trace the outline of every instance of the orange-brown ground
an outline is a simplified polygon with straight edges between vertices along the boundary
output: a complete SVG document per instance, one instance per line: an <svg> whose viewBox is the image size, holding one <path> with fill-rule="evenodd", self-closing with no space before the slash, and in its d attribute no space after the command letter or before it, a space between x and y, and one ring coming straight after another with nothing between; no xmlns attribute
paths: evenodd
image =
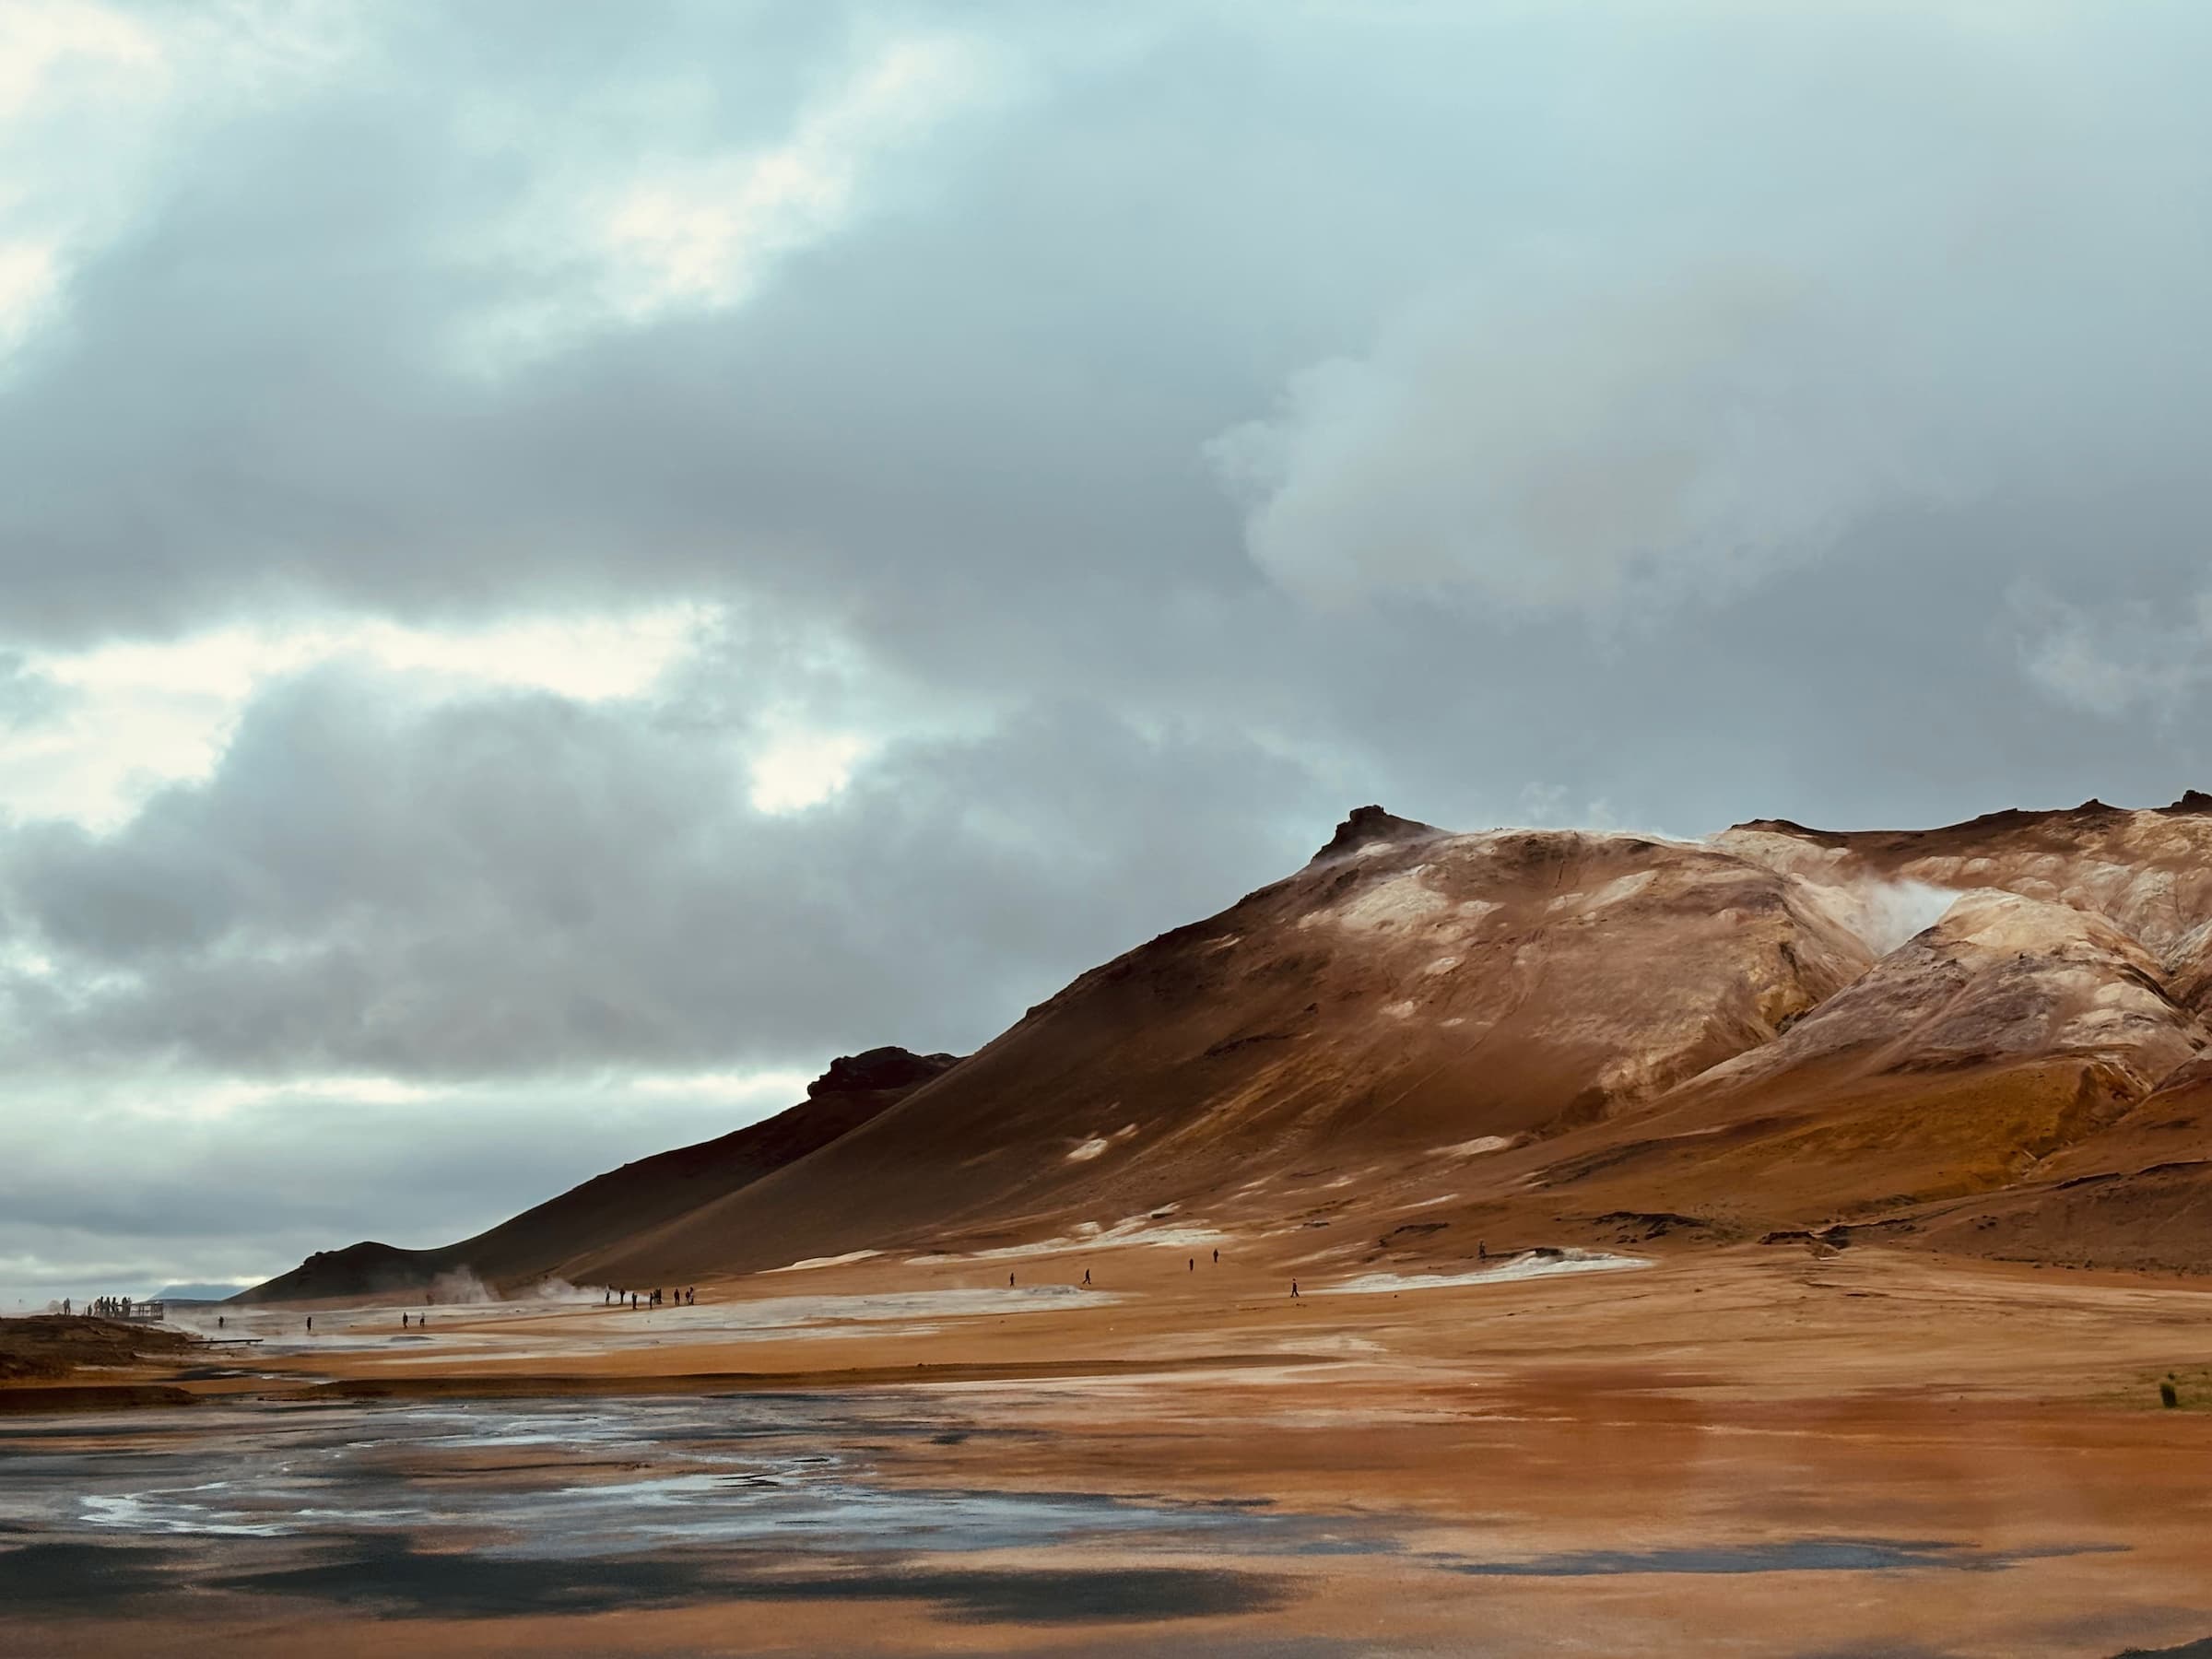
<svg viewBox="0 0 2212 1659"><path fill-rule="evenodd" d="M231 1594L199 1597L159 1626L77 1614L18 1626L28 1653L1618 1653L2112 1655L2212 1639L2212 1295L2194 1283L1994 1265L1859 1245L1831 1255L1755 1246L1662 1256L1640 1269L1371 1294L1289 1294L1279 1265L1243 1265L1232 1242L1224 1264L1181 1246L917 1265L879 1259L701 1286L699 1308L651 1313L586 1307L435 1312L428 1344L350 1349L397 1314L324 1311L309 1352L297 1310L253 1314L265 1347L240 1363L259 1375L182 1382L194 1394L800 1389L924 1399L974 1429L883 1452L880 1478L912 1487L1253 1500L1388 1532L1390 1549L1244 1558L1112 1537L1075 1548L1083 1570L1205 1567L1240 1575L1248 1604L1167 1618L959 1618L926 1598L689 1600L597 1613L379 1620L359 1609ZM1070 1283L1090 1268L1096 1291L1039 1298L1038 1311L924 1315L857 1298ZM737 1333L711 1324L796 1295L824 1299L804 1325ZM1070 1564L1065 1544L983 1557L1015 1574ZM1842 1569L1835 1550L1903 1548L1896 1563ZM2182 1406L2161 1408L2157 1382L2172 1373Z"/></svg>

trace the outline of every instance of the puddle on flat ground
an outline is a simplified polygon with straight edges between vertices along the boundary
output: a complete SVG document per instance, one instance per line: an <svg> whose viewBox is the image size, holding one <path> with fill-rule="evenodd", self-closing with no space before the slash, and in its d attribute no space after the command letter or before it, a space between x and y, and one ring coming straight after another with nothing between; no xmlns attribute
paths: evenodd
<svg viewBox="0 0 2212 1659"><path fill-rule="evenodd" d="M1392 1571L1489 1580L1653 1574L2000 1572L2030 1559L1952 1541L1830 1537L1522 1557L1501 1535L1495 1559L1420 1547L1428 1524L1410 1517L1293 1512L1261 1500L1206 1501L1061 1490L989 1489L945 1478L942 1447L965 1443L960 1476L987 1470L994 1439L1014 1450L1032 1431L997 1427L959 1398L891 1394L436 1403L242 1403L177 1411L0 1421L0 1605L46 1616L127 1613L137 1598L276 1597L395 1616L470 1618L764 1600L921 1603L950 1621L1068 1622L1215 1618L1281 1608L1319 1589L1320 1557L1394 1557Z"/></svg>
<svg viewBox="0 0 2212 1659"><path fill-rule="evenodd" d="M1235 1533L1234 1548L1277 1552L1327 1545L1334 1536L1324 1519L1278 1515L1245 1504L1149 1502L1081 1493L997 1492L890 1484L877 1476L867 1447L959 1431L936 1420L835 1414L818 1402L750 1396L710 1399L340 1406L253 1406L192 1414L195 1435L143 1441L102 1421L65 1445L0 1430L0 1531L82 1537L294 1537L338 1531L470 1532L478 1554L554 1559L648 1551L677 1544L812 1546L827 1542L931 1552L1011 1548L1121 1533Z"/></svg>
<svg viewBox="0 0 2212 1659"><path fill-rule="evenodd" d="M373 1605L398 1617L588 1610L697 1599L910 1599L958 1618L1194 1618L1277 1606L1288 1592L1270 1575L1215 1566L1214 1559L1392 1551L1395 1538L1370 1523L1274 1512L1268 1505L908 1484L888 1477L881 1465L897 1448L969 1441L995 1432L953 1414L916 1415L903 1404L747 1394L717 1398L344 1406L265 1404L0 1426L0 1604L54 1611L185 1588ZM959 1565L988 1551L1092 1547L1114 1545L1116 1565L1053 1571ZM1120 1562L1130 1549L1163 1558L1158 1566Z"/></svg>

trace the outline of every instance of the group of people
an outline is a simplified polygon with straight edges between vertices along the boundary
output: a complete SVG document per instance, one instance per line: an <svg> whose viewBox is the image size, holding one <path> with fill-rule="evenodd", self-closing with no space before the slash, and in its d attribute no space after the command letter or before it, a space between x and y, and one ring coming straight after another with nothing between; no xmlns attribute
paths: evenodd
<svg viewBox="0 0 2212 1659"><path fill-rule="evenodd" d="M655 1288L648 1292L629 1291L610 1288L605 1292L603 1305L620 1307L626 1304L630 1309L660 1307L664 1300L664 1289ZM696 1287L666 1291L674 1305L696 1305Z"/></svg>
<svg viewBox="0 0 2212 1659"><path fill-rule="evenodd" d="M86 1300L82 1306L86 1317L128 1319L153 1309L156 1305L138 1301L126 1297L99 1297ZM63 1299L60 1312L65 1316L73 1314L73 1299Z"/></svg>

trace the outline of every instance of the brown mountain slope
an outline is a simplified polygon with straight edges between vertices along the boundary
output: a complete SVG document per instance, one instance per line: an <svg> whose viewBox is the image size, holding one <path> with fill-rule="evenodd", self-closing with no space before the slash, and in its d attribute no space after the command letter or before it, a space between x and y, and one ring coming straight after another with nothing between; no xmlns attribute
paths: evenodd
<svg viewBox="0 0 2212 1659"><path fill-rule="evenodd" d="M298 1268L233 1298L243 1302L350 1298L423 1288L449 1277L467 1276L501 1290L574 1276L578 1262L641 1230L660 1225L792 1163L867 1122L957 1064L950 1054L916 1055L896 1047L838 1059L808 1089L808 1100L730 1135L620 1166L468 1240L435 1249L406 1250L371 1241L311 1256Z"/></svg>
<svg viewBox="0 0 2212 1659"><path fill-rule="evenodd" d="M980 1241L1084 1223L1105 1225L1171 1204L1218 1209L1240 1191L1263 1194L1310 1168L1421 1163L1441 1144L1550 1134L1606 1116L1759 1043L1864 972L1872 954L1819 889L1702 845L1630 835L1510 830L1455 836L1364 809L1303 870L1203 923L1171 933L1079 979L960 1068L824 1151L588 1265L616 1278L753 1266L865 1248Z"/></svg>
<svg viewBox="0 0 2212 1659"><path fill-rule="evenodd" d="M1945 1206L1922 1223L1930 1242L1947 1248L2032 1260L2092 1262L2108 1266L2201 1271L2212 1265L2212 1051L2179 1065L2159 1087L2103 1129L2046 1160L2033 1182L1979 1203Z"/></svg>
<svg viewBox="0 0 2212 1659"><path fill-rule="evenodd" d="M1852 1225L1982 1253L2212 1266L2212 1078L2203 1061L2212 974L2212 799L2192 794L2168 809L2006 812L1929 831L1827 832L1768 819L1694 843L1624 833L1502 830L1464 835L1361 807L1301 871L1083 975L970 1060L854 1126L700 1204L613 1191L559 1267L579 1282L671 1283L864 1250L934 1252L1213 1230L1310 1272L1382 1259L1435 1263L1476 1255L1479 1242L1722 1239Z"/></svg>

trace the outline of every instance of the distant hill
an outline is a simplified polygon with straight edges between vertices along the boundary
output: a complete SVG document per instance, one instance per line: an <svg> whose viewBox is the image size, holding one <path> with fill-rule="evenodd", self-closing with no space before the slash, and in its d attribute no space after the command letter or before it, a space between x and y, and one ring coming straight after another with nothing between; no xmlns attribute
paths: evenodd
<svg viewBox="0 0 2212 1659"><path fill-rule="evenodd" d="M236 1281L225 1283L191 1283L167 1286L157 1292L152 1300L167 1301L224 1300L235 1295L247 1287Z"/></svg>
<svg viewBox="0 0 2212 1659"><path fill-rule="evenodd" d="M623 1165L468 1240L434 1249L409 1250L371 1241L312 1255L297 1269L237 1295L244 1302L353 1298L434 1288L441 1279L454 1279L456 1295L475 1280L500 1291L529 1287L550 1278L576 1278L585 1271L582 1264L797 1160L865 1123L955 1066L957 1057L887 1047L837 1059L811 1086L806 1101L732 1134Z"/></svg>

